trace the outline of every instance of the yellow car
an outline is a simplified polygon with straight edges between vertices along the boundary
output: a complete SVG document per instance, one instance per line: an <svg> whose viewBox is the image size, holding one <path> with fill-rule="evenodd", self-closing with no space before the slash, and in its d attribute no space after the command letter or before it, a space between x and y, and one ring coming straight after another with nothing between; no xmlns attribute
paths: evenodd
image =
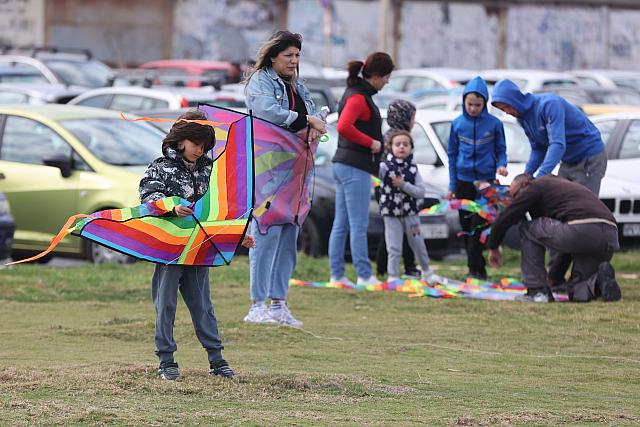
<svg viewBox="0 0 640 427"><path fill-rule="evenodd" d="M79 213L89 214L104 209L139 205L138 184L141 176L150 162L161 154L161 142L166 134L146 123L124 121L116 111L83 107L51 104L40 106L0 106L0 189L9 201L16 224L12 253L13 259L20 259L46 249L51 240L70 216ZM69 236L60 243L54 253L60 255L82 257L97 263L130 261L129 257L78 237Z"/></svg>

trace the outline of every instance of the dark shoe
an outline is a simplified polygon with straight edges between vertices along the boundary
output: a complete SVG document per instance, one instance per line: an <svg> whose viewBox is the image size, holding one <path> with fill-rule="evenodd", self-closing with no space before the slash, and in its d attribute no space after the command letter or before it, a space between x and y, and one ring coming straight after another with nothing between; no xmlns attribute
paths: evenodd
<svg viewBox="0 0 640 427"><path fill-rule="evenodd" d="M557 293L566 293L568 292L568 288L567 283L563 281L563 282L557 283L553 283L550 287L552 292Z"/></svg>
<svg viewBox="0 0 640 427"><path fill-rule="evenodd" d="M210 362L210 366L209 373L211 375L221 376L225 378L232 379L235 374L233 370L229 367L227 360L223 359L215 362Z"/></svg>
<svg viewBox="0 0 640 427"><path fill-rule="evenodd" d="M421 271L416 268L412 268L414 269L407 269L404 274L405 277L407 278L416 279L420 279L421 277Z"/></svg>
<svg viewBox="0 0 640 427"><path fill-rule="evenodd" d="M477 279L479 280L486 281L488 277L486 271L484 272L469 271L466 277L469 278Z"/></svg>
<svg viewBox="0 0 640 427"><path fill-rule="evenodd" d="M621 299L621 290L615 278L615 271L609 262L603 262L599 265L596 280L596 294L600 294L602 300L606 302L617 301Z"/></svg>
<svg viewBox="0 0 640 427"><path fill-rule="evenodd" d="M164 380L171 381L176 381L179 377L179 368L177 363L173 362L162 362L159 367L158 371L158 375Z"/></svg>
<svg viewBox="0 0 640 427"><path fill-rule="evenodd" d="M516 297L515 300L527 302L540 303L547 303L555 301L553 295L549 292L537 290L532 291L527 291L527 293Z"/></svg>

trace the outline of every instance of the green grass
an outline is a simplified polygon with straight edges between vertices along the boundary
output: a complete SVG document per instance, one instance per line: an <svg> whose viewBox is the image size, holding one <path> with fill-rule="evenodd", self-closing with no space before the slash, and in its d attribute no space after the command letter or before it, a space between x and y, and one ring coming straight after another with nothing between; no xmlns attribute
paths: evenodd
<svg viewBox="0 0 640 427"><path fill-rule="evenodd" d="M0 425L464 425L640 425L640 253L617 253L614 262L625 299L619 303L559 304L538 305L513 302L412 298L396 293L370 293L344 290L292 288L289 298L294 314L306 323L304 331L271 325L246 325L241 321L248 308L248 261L239 256L230 267L212 269L213 299L225 346L225 356L239 374L234 382L206 376L206 355L196 339L186 307L180 303L175 329L182 379L176 383L161 382L155 375L157 364L153 351L154 312L150 297L151 265L55 267L26 265L0 271ZM328 260L300 257L295 278L326 281L328 274ZM466 271L463 260L433 263L439 274L460 279ZM505 254L506 266L493 276L519 276L517 252Z"/></svg>

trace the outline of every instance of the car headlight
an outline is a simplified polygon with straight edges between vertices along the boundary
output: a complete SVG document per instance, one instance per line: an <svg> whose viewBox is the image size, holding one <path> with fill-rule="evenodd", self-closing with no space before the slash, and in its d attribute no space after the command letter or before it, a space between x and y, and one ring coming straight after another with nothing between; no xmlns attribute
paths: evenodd
<svg viewBox="0 0 640 427"><path fill-rule="evenodd" d="M10 209L8 201L5 199L0 199L0 216L3 215L9 215L10 213Z"/></svg>

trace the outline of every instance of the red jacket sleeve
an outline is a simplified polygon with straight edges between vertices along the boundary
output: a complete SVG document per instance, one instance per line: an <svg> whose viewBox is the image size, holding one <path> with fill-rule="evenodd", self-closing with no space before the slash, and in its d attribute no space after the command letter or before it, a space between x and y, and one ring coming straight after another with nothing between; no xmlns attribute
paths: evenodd
<svg viewBox="0 0 640 427"><path fill-rule="evenodd" d="M362 94L352 94L347 100L338 120L337 129L339 134L351 142L370 148L372 144L373 138L358 130L354 125L357 120L367 121L371 119L371 112L365 98Z"/></svg>

